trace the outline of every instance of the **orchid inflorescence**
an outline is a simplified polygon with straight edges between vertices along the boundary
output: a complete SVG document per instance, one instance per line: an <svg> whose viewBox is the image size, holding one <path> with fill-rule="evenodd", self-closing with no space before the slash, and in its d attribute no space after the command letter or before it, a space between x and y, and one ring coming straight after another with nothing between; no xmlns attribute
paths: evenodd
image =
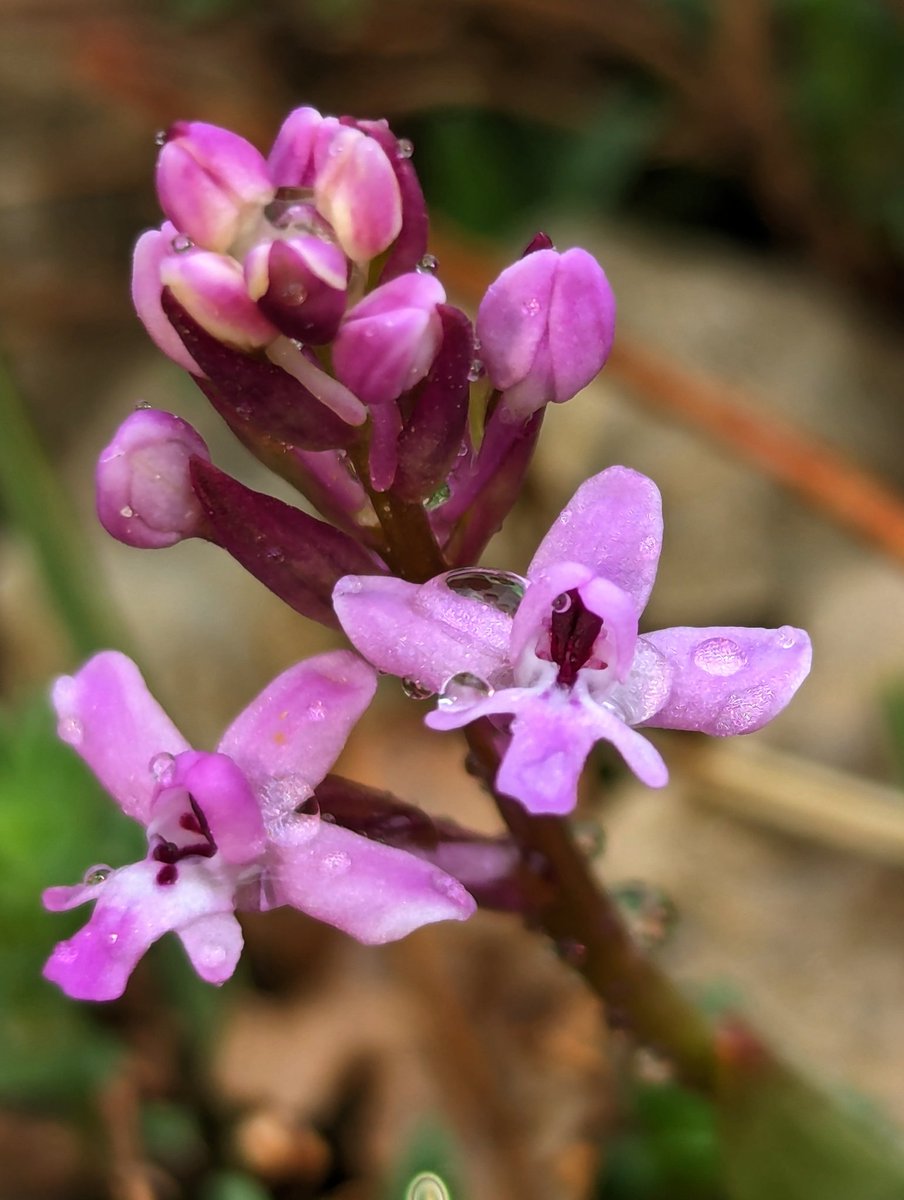
<svg viewBox="0 0 904 1200"><path fill-rule="evenodd" d="M135 664L106 650L53 687L60 731L122 808L147 830L148 856L130 867L93 867L78 886L49 888L43 900L53 911L95 902L87 925L55 948L44 973L71 996L100 1001L120 996L139 957L165 932L175 931L200 977L219 985L233 973L243 942L235 912L290 905L369 943L384 943L432 921L469 918L478 904L518 908L518 874L531 866L512 840L485 838L329 772L384 671L404 679L407 693L437 701L425 721L434 730L486 727L496 748L495 793L534 815L567 815L576 805L578 780L593 743L609 741L643 783L661 788L668 780L664 761L640 728L692 729L719 736L755 731L781 711L809 671L810 641L800 629L674 628L640 634L638 624L656 574L662 536L661 498L652 480L623 466L610 467L581 485L544 537L523 577L476 564L515 502L537 441L546 405L570 400L603 368L614 337L615 301L602 268L584 249L557 250L543 233L487 289L474 324L448 301L427 243L427 213L408 142L395 137L385 122L326 117L306 106L288 115L266 159L242 137L210 124L180 121L158 139L157 191L166 220L136 244L132 294L138 314L157 345L193 379L240 442L307 499L321 518L246 486L214 466L202 437L177 415L140 407L123 422L97 463L97 512L104 527L123 543L153 550L196 536L220 546L297 612L346 633L354 648L321 654L284 671L236 718L212 753L192 749L149 693Z"/></svg>

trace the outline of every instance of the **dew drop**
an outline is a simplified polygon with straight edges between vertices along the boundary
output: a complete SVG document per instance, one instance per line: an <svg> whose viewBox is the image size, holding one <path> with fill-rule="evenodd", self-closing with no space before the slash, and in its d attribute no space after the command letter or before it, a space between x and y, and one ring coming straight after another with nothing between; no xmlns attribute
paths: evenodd
<svg viewBox="0 0 904 1200"><path fill-rule="evenodd" d="M458 880L443 872L438 872L431 877L431 884L436 892L440 895L455 902L460 902L462 898L463 889Z"/></svg>
<svg viewBox="0 0 904 1200"><path fill-rule="evenodd" d="M481 379L485 373L485 368L481 358L473 358L470 363L467 378L469 382L474 383Z"/></svg>
<svg viewBox="0 0 904 1200"><path fill-rule="evenodd" d="M167 752L163 752L153 756L149 763L149 770L151 775L158 783L165 784L169 783L174 772L175 760L173 755Z"/></svg>
<svg viewBox="0 0 904 1200"><path fill-rule="evenodd" d="M119 935L114 932L107 935L107 942L111 945L115 945L119 939Z"/></svg>
<svg viewBox="0 0 904 1200"><path fill-rule="evenodd" d="M126 519L132 519L135 515L135 511L131 506L125 505L119 511L120 516Z"/></svg>
<svg viewBox="0 0 904 1200"><path fill-rule="evenodd" d="M102 883L112 874L113 870L111 867L105 864L97 864L86 871L83 877L83 883L88 886L92 886Z"/></svg>
<svg viewBox="0 0 904 1200"><path fill-rule="evenodd" d="M410 159L414 152L414 146L412 141L406 137L398 139L396 152L398 157L404 159Z"/></svg>
<svg viewBox="0 0 904 1200"><path fill-rule="evenodd" d="M787 626L782 626L777 633L777 641L779 646L786 649L795 646L797 639L796 632L793 627Z"/></svg>
<svg viewBox="0 0 904 1200"><path fill-rule="evenodd" d="M162 147L168 143L168 134L167 130L161 129L156 132L154 136L154 142L158 147Z"/></svg>
<svg viewBox="0 0 904 1200"><path fill-rule="evenodd" d="M558 613L562 613L566 612L571 608L572 602L571 597L566 593L561 593L553 599L551 606L553 612Z"/></svg>
<svg viewBox="0 0 904 1200"><path fill-rule="evenodd" d="M278 546L269 546L264 553L264 557L271 562L277 563L285 561L285 554L282 548Z"/></svg>
<svg viewBox="0 0 904 1200"><path fill-rule="evenodd" d="M565 509L560 514L556 522L561 525L569 525L572 520L572 513L569 509Z"/></svg>
<svg viewBox="0 0 904 1200"><path fill-rule="evenodd" d="M460 672L449 678L444 684L438 698L438 708L456 708L466 704L471 704L493 694L493 689L487 682L470 672Z"/></svg>
<svg viewBox="0 0 904 1200"><path fill-rule="evenodd" d="M723 676L733 675L747 664L747 657L742 647L730 639L722 637L715 637L700 643L693 652L693 661L696 666L710 675Z"/></svg>
<svg viewBox="0 0 904 1200"><path fill-rule="evenodd" d="M287 284L279 290L278 299L284 304L291 306L298 306L304 303L308 295L308 291L300 282L294 281Z"/></svg>
<svg viewBox="0 0 904 1200"><path fill-rule="evenodd" d="M666 942L674 931L678 915L674 903L661 889L641 881L632 881L615 886L612 890L612 896L621 913L632 936L643 948L650 949L660 946Z"/></svg>
<svg viewBox="0 0 904 1200"><path fill-rule="evenodd" d="M183 234L179 234L171 240L171 247L174 252L179 253L184 253L190 250L194 247L193 241L187 236Z"/></svg>
<svg viewBox="0 0 904 1200"><path fill-rule="evenodd" d="M516 612L523 598L527 582L515 573L467 568L449 572L445 577L445 585L457 595L478 600L511 616Z"/></svg>
<svg viewBox="0 0 904 1200"><path fill-rule="evenodd" d="M436 256L430 253L425 253L419 261L416 267L417 273L434 275L438 269L439 264Z"/></svg>
<svg viewBox="0 0 904 1200"><path fill-rule="evenodd" d="M423 685L413 678L402 678L401 683L402 689L406 696L415 700L425 700L430 698L435 694L434 690Z"/></svg>
<svg viewBox="0 0 904 1200"><path fill-rule="evenodd" d="M312 702L308 707L307 714L312 721L319 722L324 720L326 716L326 707L323 701L318 699Z"/></svg>
<svg viewBox="0 0 904 1200"><path fill-rule="evenodd" d="M152 408L151 403L145 400L141 400L136 403L134 407L136 411L143 410L151 410Z"/></svg>
<svg viewBox="0 0 904 1200"><path fill-rule="evenodd" d="M77 746L82 742L84 735L84 727L81 721L72 715L63 719L60 723L58 731L60 738L68 744Z"/></svg>
<svg viewBox="0 0 904 1200"><path fill-rule="evenodd" d="M344 875L351 866L351 857L343 851L335 851L324 856L319 863L319 869L320 873L332 878Z"/></svg>
<svg viewBox="0 0 904 1200"><path fill-rule="evenodd" d="M521 304L522 310L525 316L534 317L540 312L541 306L538 297L532 297Z"/></svg>

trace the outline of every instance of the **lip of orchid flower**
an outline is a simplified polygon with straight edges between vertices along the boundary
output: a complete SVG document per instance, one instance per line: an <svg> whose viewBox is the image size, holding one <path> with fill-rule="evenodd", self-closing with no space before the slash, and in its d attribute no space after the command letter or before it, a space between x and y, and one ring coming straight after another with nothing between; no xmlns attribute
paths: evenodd
<svg viewBox="0 0 904 1200"><path fill-rule="evenodd" d="M75 676L57 679L53 694L61 738L73 746L124 811L148 831L148 855L143 861L119 869L93 868L80 885L47 889L44 906L56 912L93 900L95 909L83 929L55 947L43 974L75 999L110 1000L121 995L138 960L165 932L176 931L197 973L209 983L222 984L234 971L243 944L236 907L270 908L287 903L370 944L393 940L428 922L469 917L476 906L464 888L445 872L415 856L320 820L306 805L335 760L354 724L373 697L375 671L348 650L326 653L292 667L271 683L230 725L213 754L193 750L153 698L133 662L110 650L90 659Z"/></svg>
<svg viewBox="0 0 904 1200"><path fill-rule="evenodd" d="M439 693L439 705L425 720L433 729L453 729L482 717L511 717L510 740L497 776L497 787L535 813L566 813L575 806L577 781L591 747L598 739L613 743L633 772L649 786L664 786L669 774L657 750L635 727L695 730L718 736L755 732L787 705L810 669L811 650L808 636L801 629L669 628L639 636L638 623L654 581L662 540L661 500L650 479L625 467L612 467L582 484L541 542L524 578L476 568L452 571L421 586L390 578L346 577L334 589L334 610L351 641L378 669L416 681L421 688Z"/></svg>

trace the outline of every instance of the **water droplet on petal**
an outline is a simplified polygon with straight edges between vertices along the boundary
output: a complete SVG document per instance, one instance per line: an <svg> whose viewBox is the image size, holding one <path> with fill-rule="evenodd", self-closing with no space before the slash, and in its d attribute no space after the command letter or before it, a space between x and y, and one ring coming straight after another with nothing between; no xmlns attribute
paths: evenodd
<svg viewBox="0 0 904 1200"><path fill-rule="evenodd" d="M652 949L665 943L674 931L678 918L677 909L671 900L661 889L640 880L616 885L611 892L613 898L620 911L633 938L645 949Z"/></svg>
<svg viewBox="0 0 904 1200"><path fill-rule="evenodd" d="M151 403L145 400L141 400L136 403L134 407L136 411L141 410L148 410L152 409Z"/></svg>
<svg viewBox="0 0 904 1200"><path fill-rule="evenodd" d="M509 615L513 615L517 610L523 598L527 581L514 573L467 568L449 572L445 577L445 585L458 595L478 600Z"/></svg>
<svg viewBox="0 0 904 1200"><path fill-rule="evenodd" d="M285 559L285 554L282 548L278 546L270 546L264 551L264 556L268 561L276 563L283 562Z"/></svg>
<svg viewBox="0 0 904 1200"><path fill-rule="evenodd" d="M288 283L278 290L277 299L282 303L289 306L299 306L307 299L308 293L307 289L300 282L294 281Z"/></svg>
<svg viewBox="0 0 904 1200"><path fill-rule="evenodd" d="M121 516L126 519L130 519L135 516L135 512L131 506L125 505L119 511Z"/></svg>
<svg viewBox="0 0 904 1200"><path fill-rule="evenodd" d="M568 508L562 511L557 519L557 522L562 525L570 525L572 518L572 513Z"/></svg>
<svg viewBox="0 0 904 1200"><path fill-rule="evenodd" d="M461 672L452 676L445 682L438 698L438 708L456 708L466 705L475 703L484 698L493 694L493 688L484 680L470 672Z"/></svg>
<svg viewBox="0 0 904 1200"><path fill-rule="evenodd" d="M747 657L742 647L730 639L723 637L715 637L700 643L693 652L693 661L696 666L710 675L723 676L733 675L747 664Z"/></svg>
<svg viewBox="0 0 904 1200"><path fill-rule="evenodd" d="M173 755L165 751L154 756L149 763L149 770L152 776L158 783L165 784L169 783L172 777L174 770L175 760Z"/></svg>
<svg viewBox="0 0 904 1200"><path fill-rule="evenodd" d="M425 253L419 261L416 267L417 272L423 274L435 274L438 269L439 264L436 256L430 253Z"/></svg>
<svg viewBox="0 0 904 1200"><path fill-rule="evenodd" d="M522 310L525 316L533 317L539 313L541 308L540 302L537 297L533 297L522 303Z"/></svg>
<svg viewBox="0 0 904 1200"><path fill-rule="evenodd" d="M459 903L463 897L464 890L460 882L451 876L443 872L438 872L431 877L431 884L436 892L446 898Z"/></svg>
<svg viewBox="0 0 904 1200"><path fill-rule="evenodd" d="M326 706L323 701L318 699L312 702L308 707L307 714L312 721L319 722L324 720L327 714Z"/></svg>
<svg viewBox="0 0 904 1200"><path fill-rule="evenodd" d="M71 745L77 746L82 742L84 735L84 727L81 721L72 715L63 719L60 723L58 731L60 738L65 742Z"/></svg>
<svg viewBox="0 0 904 1200"><path fill-rule="evenodd" d="M777 641L779 646L783 648L791 648L796 644L797 640L796 630L792 627L784 626L777 631Z"/></svg>
<svg viewBox="0 0 904 1200"><path fill-rule="evenodd" d="M731 735L755 730L765 723L771 714L775 703L775 693L773 687L764 683L741 691L731 696L717 717L714 728L719 735Z"/></svg>
<svg viewBox="0 0 904 1200"><path fill-rule="evenodd" d="M289 775L271 777L261 786L261 800L263 809L273 817L288 813L292 814L298 812L300 808L311 796L311 788L307 781L298 774Z"/></svg>
<svg viewBox="0 0 904 1200"><path fill-rule="evenodd" d="M435 693L433 689L423 686L416 680L412 678L402 678L401 683L402 689L406 696L415 700L425 700L431 698Z"/></svg>
<svg viewBox="0 0 904 1200"><path fill-rule="evenodd" d="M566 612L571 608L572 602L571 597L566 593L561 593L552 600L551 607L553 612L558 613L562 613Z"/></svg>
<svg viewBox="0 0 904 1200"><path fill-rule="evenodd" d="M96 885L104 882L113 873L113 868L105 864L97 864L86 871L83 877L83 883L88 886Z"/></svg>
<svg viewBox="0 0 904 1200"><path fill-rule="evenodd" d="M467 376L468 381L472 383L476 382L485 374L485 368L481 358L475 358L471 360Z"/></svg>
<svg viewBox="0 0 904 1200"><path fill-rule="evenodd" d="M351 866L351 857L343 851L335 851L325 855L320 859L319 866L320 873L331 878L338 877L345 874Z"/></svg>
<svg viewBox="0 0 904 1200"><path fill-rule="evenodd" d="M157 130L154 136L154 141L157 146L160 147L164 146L168 140L168 133L166 129Z"/></svg>
<svg viewBox="0 0 904 1200"><path fill-rule="evenodd" d="M193 241L187 236L183 234L179 234L171 240L171 247L174 252L179 253L184 253L190 250L194 247Z"/></svg>
<svg viewBox="0 0 904 1200"><path fill-rule="evenodd" d="M115 945L119 939L119 935L114 932L107 935L107 940L110 945Z"/></svg>
<svg viewBox="0 0 904 1200"><path fill-rule="evenodd" d="M414 150L413 142L407 138L398 139L396 152L398 157L404 159L409 159L412 157Z"/></svg>

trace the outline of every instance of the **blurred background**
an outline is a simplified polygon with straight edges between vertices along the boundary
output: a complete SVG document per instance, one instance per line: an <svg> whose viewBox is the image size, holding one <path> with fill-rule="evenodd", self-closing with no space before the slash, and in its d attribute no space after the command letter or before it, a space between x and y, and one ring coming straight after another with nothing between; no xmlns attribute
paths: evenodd
<svg viewBox="0 0 904 1200"><path fill-rule="evenodd" d="M273 483L227 435L179 371L154 350L129 306L129 257L137 233L159 221L152 183L155 131L182 116L231 126L265 150L285 113L297 104L388 119L409 139L434 217L432 247L452 298L473 312L485 285L538 228L598 255L619 298L619 338L607 371L581 398L551 411L530 486L492 555L494 565L522 570L551 518L585 476L620 461L654 476L665 495L666 544L648 624L803 625L815 639L814 674L788 713L755 740L714 745L660 739L675 775L665 793L645 793L600 753L578 829L640 938L703 1004L747 1012L773 1043L878 1128L904 1126L904 949L904 441L900 307L904 286L904 7L899 0L165 0L0 0L0 465L3 521L0 556L0 1200L80 1197L334 1200L584 1200L784 1200L816 1194L725 1180L713 1112L672 1083L668 1061L631 1051L572 973L512 919L482 915L465 927L426 929L392 949L368 951L292 912L245 922L249 949L240 977L222 993L203 988L166 943L147 957L122 1002L93 1009L65 1001L39 977L46 954L81 921L39 911L40 889L140 854L138 839L51 731L46 682L104 644L131 651L186 734L204 746L278 669L334 641L284 608L218 550L196 543L148 555L109 542L92 520L91 472L97 453L138 400L181 413L204 433L219 464L262 490ZM422 711L390 683L347 750L345 772L487 832L496 819L460 765L461 745L422 730Z"/></svg>

